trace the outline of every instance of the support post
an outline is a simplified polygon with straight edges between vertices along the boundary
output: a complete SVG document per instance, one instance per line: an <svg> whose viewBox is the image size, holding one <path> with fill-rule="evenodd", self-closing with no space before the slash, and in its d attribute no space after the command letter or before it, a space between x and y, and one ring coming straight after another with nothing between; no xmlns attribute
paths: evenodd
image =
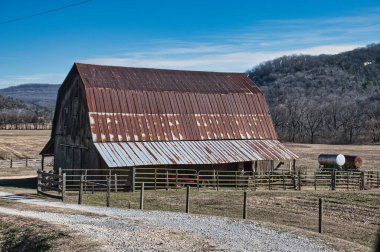
<svg viewBox="0 0 380 252"><path fill-rule="evenodd" d="M331 181L332 179L331 184L331 188L334 192L336 189L336 172L334 169L331 175L332 177Z"/></svg>
<svg viewBox="0 0 380 252"><path fill-rule="evenodd" d="M42 155L41 164L41 168L42 172L44 169L44 157L46 156Z"/></svg>
<svg viewBox="0 0 380 252"><path fill-rule="evenodd" d="M190 185L187 185L186 192L186 209L185 207L186 213L189 213L189 205L190 207L189 203L190 191Z"/></svg>
<svg viewBox="0 0 380 252"><path fill-rule="evenodd" d="M271 172L269 172L268 175L268 190L271 190Z"/></svg>
<svg viewBox="0 0 380 252"><path fill-rule="evenodd" d="M213 173L213 186L215 190L216 184L216 172L214 168Z"/></svg>
<svg viewBox="0 0 380 252"><path fill-rule="evenodd" d="M282 171L282 178L283 190L286 190L285 182L285 178L284 171Z"/></svg>
<svg viewBox="0 0 380 252"><path fill-rule="evenodd" d="M111 176L107 177L107 185L106 200L106 207L109 207L110 205L110 199L111 183L111 177L109 177Z"/></svg>
<svg viewBox="0 0 380 252"><path fill-rule="evenodd" d="M141 184L140 197L140 209L143 210L144 206L144 189L145 185L143 181Z"/></svg>
<svg viewBox="0 0 380 252"><path fill-rule="evenodd" d="M87 170L86 168L84 175L84 182L85 180L84 189L84 193L87 194Z"/></svg>
<svg viewBox="0 0 380 252"><path fill-rule="evenodd" d="M166 190L169 190L169 177L167 169L166 172Z"/></svg>
<svg viewBox="0 0 380 252"><path fill-rule="evenodd" d="M13 168L13 161L11 157L10 164L10 168Z"/></svg>
<svg viewBox="0 0 380 252"><path fill-rule="evenodd" d="M178 170L176 170L175 184L175 187L177 191L178 189Z"/></svg>
<svg viewBox="0 0 380 252"><path fill-rule="evenodd" d="M237 190L238 183L237 176L237 171L235 171L235 190Z"/></svg>
<svg viewBox="0 0 380 252"><path fill-rule="evenodd" d="M301 191L302 184L301 177L301 172L299 169L298 174L298 190Z"/></svg>
<svg viewBox="0 0 380 252"><path fill-rule="evenodd" d="M199 171L197 171L197 172L197 190L199 191L200 185L199 182L200 184Z"/></svg>
<svg viewBox="0 0 380 252"><path fill-rule="evenodd" d="M314 185L316 191L317 189L317 173L318 172L314 171Z"/></svg>
<svg viewBox="0 0 380 252"><path fill-rule="evenodd" d="M244 191L244 195L243 210L243 219L247 219L247 191Z"/></svg>
<svg viewBox="0 0 380 252"><path fill-rule="evenodd" d="M41 192L41 188L40 183L42 177L41 172L43 171L39 170L37 172L37 194L40 190Z"/></svg>
<svg viewBox="0 0 380 252"><path fill-rule="evenodd" d="M117 192L118 190L118 180L116 172L114 175L114 191Z"/></svg>
<svg viewBox="0 0 380 252"><path fill-rule="evenodd" d="M219 171L216 172L217 178L217 192L219 189Z"/></svg>
<svg viewBox="0 0 380 252"><path fill-rule="evenodd" d="M80 186L78 200L78 204L82 205L80 204L82 204L83 188L84 175L82 174L80 178Z"/></svg>
<svg viewBox="0 0 380 252"><path fill-rule="evenodd" d="M136 173L136 169L134 166L132 169L132 182L131 180L132 184L132 192L133 192L137 191L135 189L135 183Z"/></svg>
<svg viewBox="0 0 380 252"><path fill-rule="evenodd" d="M364 171L361 171L360 176L360 190L364 190L365 188L365 176Z"/></svg>
<svg viewBox="0 0 380 252"><path fill-rule="evenodd" d="M26 158L26 167L28 167L28 158Z"/></svg>
<svg viewBox="0 0 380 252"><path fill-rule="evenodd" d="M323 231L323 198L319 198L319 233L322 233Z"/></svg>
<svg viewBox="0 0 380 252"><path fill-rule="evenodd" d="M256 176L256 172L253 173L254 183L254 191L256 191L257 187L257 181Z"/></svg>
<svg viewBox="0 0 380 252"><path fill-rule="evenodd" d="M64 202L64 199L66 195L66 173L63 173L62 176L62 202Z"/></svg>
<svg viewBox="0 0 380 252"><path fill-rule="evenodd" d="M154 178L154 189L156 192L157 188L157 169L155 169L155 171L154 175L155 173Z"/></svg>

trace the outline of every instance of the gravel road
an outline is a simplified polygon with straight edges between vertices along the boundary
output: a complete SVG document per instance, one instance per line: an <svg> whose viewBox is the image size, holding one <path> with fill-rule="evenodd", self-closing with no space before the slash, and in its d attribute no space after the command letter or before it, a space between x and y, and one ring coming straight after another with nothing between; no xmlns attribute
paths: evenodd
<svg viewBox="0 0 380 252"><path fill-rule="evenodd" d="M74 215L32 211L24 211L0 206L0 213L40 219L46 221L58 224L62 224L73 230L97 240L100 244L104 244L98 250L109 251L334 251L322 243L302 236L276 231L250 223L221 217L192 215L178 213L151 211L128 210L124 209L95 207L46 201L38 199L30 199L7 193L0 192L0 200L9 200L41 206L64 208L99 214L99 216Z"/></svg>

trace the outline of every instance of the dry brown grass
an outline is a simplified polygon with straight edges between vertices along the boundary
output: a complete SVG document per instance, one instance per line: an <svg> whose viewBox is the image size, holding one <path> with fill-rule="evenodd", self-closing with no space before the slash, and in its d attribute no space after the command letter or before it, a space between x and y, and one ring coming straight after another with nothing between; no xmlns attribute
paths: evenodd
<svg viewBox="0 0 380 252"><path fill-rule="evenodd" d="M50 224L50 223L30 218L0 214L0 238L1 242L0 247L0 251L82 251L95 251L98 244L81 235L82 234L75 233L62 226Z"/></svg>
<svg viewBox="0 0 380 252"><path fill-rule="evenodd" d="M27 158L38 158L39 153L48 141L50 137L50 130L0 130L0 159L10 159Z"/></svg>
<svg viewBox="0 0 380 252"><path fill-rule="evenodd" d="M319 154L338 154L357 155L363 158L363 163L362 170L380 170L380 145L336 145L314 144L305 144L287 143L284 145L297 154L301 158L297 162L297 166L306 166L309 170L313 170L318 168L318 158Z"/></svg>

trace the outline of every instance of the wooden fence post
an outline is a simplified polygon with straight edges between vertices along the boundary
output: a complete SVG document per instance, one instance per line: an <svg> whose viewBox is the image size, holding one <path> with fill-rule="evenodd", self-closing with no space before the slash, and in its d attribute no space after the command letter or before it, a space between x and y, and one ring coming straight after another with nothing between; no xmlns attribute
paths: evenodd
<svg viewBox="0 0 380 252"><path fill-rule="evenodd" d="M360 176L360 190L364 190L365 188L365 175L364 171L361 171Z"/></svg>
<svg viewBox="0 0 380 252"><path fill-rule="evenodd" d="M135 183L136 173L136 169L134 166L132 169L132 182L131 180L132 184L132 192L133 192L137 191L135 189Z"/></svg>
<svg viewBox="0 0 380 252"><path fill-rule="evenodd" d="M199 181L200 183L199 179L200 181L199 175L199 171L197 171L197 190L199 191L200 186Z"/></svg>
<svg viewBox="0 0 380 252"><path fill-rule="evenodd" d="M87 182L87 170L86 168L84 175L85 177L84 176L84 181ZM86 195L87 191L87 183L85 183L84 186L84 192Z"/></svg>
<svg viewBox="0 0 380 252"><path fill-rule="evenodd" d="M217 180L217 192L219 189L219 171L216 172L217 178L216 177Z"/></svg>
<svg viewBox="0 0 380 252"><path fill-rule="evenodd" d="M178 170L176 170L175 184L175 187L177 191L178 189Z"/></svg>
<svg viewBox="0 0 380 252"><path fill-rule="evenodd" d="M314 185L316 191L317 189L317 173L318 172L314 171Z"/></svg>
<svg viewBox="0 0 380 252"><path fill-rule="evenodd" d="M166 190L169 190L169 177L167 169L166 172Z"/></svg>
<svg viewBox="0 0 380 252"><path fill-rule="evenodd" d="M37 175L37 194L40 190L41 191L40 183L42 175L41 174L42 171L39 169L38 168Z"/></svg>
<svg viewBox="0 0 380 252"><path fill-rule="evenodd" d="M28 158L26 158L26 167L28 167Z"/></svg>
<svg viewBox="0 0 380 252"><path fill-rule="evenodd" d="M213 187L215 190L216 184L216 172L214 168L213 173Z"/></svg>
<svg viewBox="0 0 380 252"><path fill-rule="evenodd" d="M257 183L256 172L253 172L254 184L254 191L256 191L257 187Z"/></svg>
<svg viewBox="0 0 380 252"><path fill-rule="evenodd" d="M11 157L10 162L10 168L13 168L13 161Z"/></svg>
<svg viewBox="0 0 380 252"><path fill-rule="evenodd" d="M114 177L114 192L117 192L118 190L118 182L117 175L115 172Z"/></svg>
<svg viewBox="0 0 380 252"><path fill-rule="evenodd" d="M378 170L377 172L377 187L380 188L380 179L379 181L380 177L380 173Z"/></svg>
<svg viewBox="0 0 380 252"><path fill-rule="evenodd" d="M282 178L283 190L286 190L285 182L285 178L284 171L282 171Z"/></svg>
<svg viewBox="0 0 380 252"><path fill-rule="evenodd" d="M189 204L190 190L190 185L187 185L186 192L186 209L185 207L186 213L189 213Z"/></svg>
<svg viewBox="0 0 380 252"><path fill-rule="evenodd" d="M156 192L157 188L157 169L155 169L155 171L154 175L155 173L154 178L154 189Z"/></svg>
<svg viewBox="0 0 380 252"><path fill-rule="evenodd" d="M109 177L111 176L107 177L107 184L106 199L106 207L109 207L110 205L110 199L111 183L111 177Z"/></svg>
<svg viewBox="0 0 380 252"><path fill-rule="evenodd" d="M332 176L331 181L331 188L334 192L336 189L336 172L334 169L331 175Z"/></svg>
<svg viewBox="0 0 380 252"><path fill-rule="evenodd" d="M144 206L144 186L145 188L144 182L141 183L140 198L140 209L143 210Z"/></svg>
<svg viewBox="0 0 380 252"><path fill-rule="evenodd" d="M66 195L66 173L63 173L62 176L62 202L64 202L64 199Z"/></svg>
<svg viewBox="0 0 380 252"><path fill-rule="evenodd" d="M319 233L322 233L323 231L323 198L319 198Z"/></svg>
<svg viewBox="0 0 380 252"><path fill-rule="evenodd" d="M80 178L80 187L78 199L78 204L80 204L81 206L82 202L83 186L84 180L84 175L82 174Z"/></svg>
<svg viewBox="0 0 380 252"><path fill-rule="evenodd" d="M269 172L268 175L268 189L271 190L271 172Z"/></svg>
<svg viewBox="0 0 380 252"><path fill-rule="evenodd" d="M235 190L237 190L238 184L237 175L237 171L235 171Z"/></svg>
<svg viewBox="0 0 380 252"><path fill-rule="evenodd" d="M243 219L247 219L247 191L244 191L244 197L243 201L244 199L243 206Z"/></svg>
<svg viewBox="0 0 380 252"><path fill-rule="evenodd" d="M301 191L302 183L301 176L301 172L299 169L298 174L298 190Z"/></svg>

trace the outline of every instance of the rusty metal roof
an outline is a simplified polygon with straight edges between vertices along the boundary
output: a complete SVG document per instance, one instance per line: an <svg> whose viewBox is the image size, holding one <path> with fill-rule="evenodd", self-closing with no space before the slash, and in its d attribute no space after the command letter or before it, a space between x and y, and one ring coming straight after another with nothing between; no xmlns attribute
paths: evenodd
<svg viewBox="0 0 380 252"><path fill-rule="evenodd" d="M277 137L265 99L262 93L245 74L151 69L75 64L77 70L84 84L88 106L93 142L129 142L178 141L185 140L190 141L238 139L277 139Z"/></svg>
<svg viewBox="0 0 380 252"><path fill-rule="evenodd" d="M259 160L289 160L298 159L298 156L290 151L277 140L214 140L212 141L183 141L161 142L122 142L100 143L94 143L97 149L104 160L109 167L119 167L142 166L152 165L193 164L215 164L241 162Z"/></svg>

